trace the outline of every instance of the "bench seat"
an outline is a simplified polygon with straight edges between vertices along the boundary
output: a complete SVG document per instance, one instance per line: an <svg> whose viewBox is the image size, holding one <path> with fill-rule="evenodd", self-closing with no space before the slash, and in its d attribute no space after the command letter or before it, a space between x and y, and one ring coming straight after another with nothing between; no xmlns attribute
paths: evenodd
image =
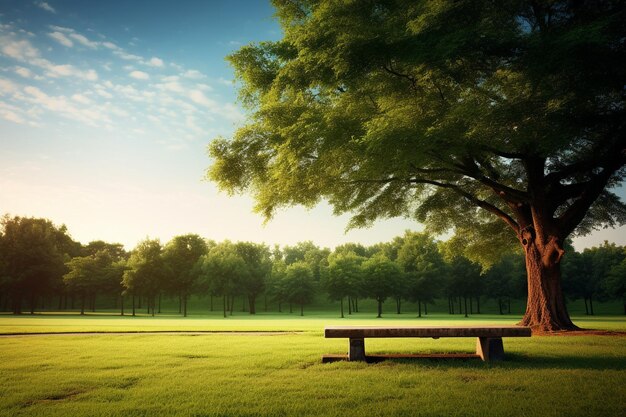
<svg viewBox="0 0 626 417"><path fill-rule="evenodd" d="M437 339L443 337L476 337L476 355L450 355L450 357L478 357L485 361L504 359L502 337L531 337L531 329L527 327L515 326L402 326L395 327L386 326L327 326L324 332L326 338L349 338L349 351L347 356L329 355L323 357L323 362L330 362L335 360L346 359L350 361L372 361L379 360L385 357L380 355L374 356L365 355L364 338L432 338ZM410 355L393 355L389 357L413 357ZM427 355L415 355L415 357L424 357Z"/></svg>

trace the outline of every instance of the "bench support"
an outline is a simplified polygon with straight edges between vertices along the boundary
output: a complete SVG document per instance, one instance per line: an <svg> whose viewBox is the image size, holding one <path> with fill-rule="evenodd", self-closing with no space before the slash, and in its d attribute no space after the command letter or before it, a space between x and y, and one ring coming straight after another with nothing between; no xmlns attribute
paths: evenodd
<svg viewBox="0 0 626 417"><path fill-rule="evenodd" d="M502 338L494 338L478 337L476 345L476 354L485 362L489 361L493 361L504 360L504 352Z"/></svg>
<svg viewBox="0 0 626 417"><path fill-rule="evenodd" d="M349 343L349 348L348 361L366 361L365 351L364 338L350 338Z"/></svg>

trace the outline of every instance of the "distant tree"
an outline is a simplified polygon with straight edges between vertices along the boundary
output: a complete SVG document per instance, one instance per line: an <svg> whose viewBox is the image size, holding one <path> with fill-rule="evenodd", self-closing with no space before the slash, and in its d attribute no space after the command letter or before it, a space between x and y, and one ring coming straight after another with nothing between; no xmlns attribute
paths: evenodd
<svg viewBox="0 0 626 417"><path fill-rule="evenodd" d="M302 261L297 261L287 266L284 279L284 287L286 296L289 301L300 306L300 315L303 316L303 312L304 306L312 302L314 298L316 286L312 270L309 263Z"/></svg>
<svg viewBox="0 0 626 417"><path fill-rule="evenodd" d="M321 282L322 286L329 296L331 300L336 300L340 301L340 310L341 318L344 318L344 298L355 293L360 285L363 276L361 266L365 258L357 255L353 252L346 252L343 248L338 252L336 251L328 256L328 266L323 274Z"/></svg>
<svg viewBox="0 0 626 417"><path fill-rule="evenodd" d="M363 278L362 280L364 293L369 297L377 301L378 309L377 319L382 317L382 305L385 300L393 294L397 280L402 279L402 270L398 264L392 261L383 254L379 253L364 261L362 266L363 270Z"/></svg>
<svg viewBox="0 0 626 417"><path fill-rule="evenodd" d="M166 279L170 273L163 257L163 249L158 239L146 239L138 244L132 252L127 264L127 268L123 274L123 285L132 296L132 314L135 315L135 297L139 295L147 297L148 303L148 310L155 314L155 301L156 297L163 288Z"/></svg>
<svg viewBox="0 0 626 417"><path fill-rule="evenodd" d="M116 297L121 297L121 309L123 314L123 298L124 288L122 284L122 276L125 269L125 265L130 255L130 253L125 250L123 245L119 243L110 243L99 240L88 242L82 249L83 256L95 255L99 253L106 253L110 259L110 263L106 265L106 279L101 282L98 292Z"/></svg>
<svg viewBox="0 0 626 417"><path fill-rule="evenodd" d="M606 290L606 281L612 268L619 264L623 259L624 256L622 248L604 241L604 244L598 247L587 248L581 253L572 251L566 260L564 260L563 270L564 274L564 287L566 292L571 298L576 299L582 298L584 301L586 314L590 315L594 315L593 300L605 301L608 297Z"/></svg>
<svg viewBox="0 0 626 417"><path fill-rule="evenodd" d="M81 315L84 315L86 302L88 299L92 307L92 311L95 311L95 304L97 293L105 294L114 292L118 295L122 290L122 282L125 265L121 262L114 260L107 251L99 251L94 254L86 256L72 258L66 265L69 271L63 277L64 282L70 291L80 296L81 302Z"/></svg>
<svg viewBox="0 0 626 417"><path fill-rule="evenodd" d="M200 269L196 268L196 264L200 259L200 257L206 254L208 250L207 242L197 234L188 234L184 235L176 236L165 245L163 252L163 257L164 261L167 266L166 288L171 292L178 295L181 301L183 317L187 317L187 305L188 299L193 291L200 274Z"/></svg>
<svg viewBox="0 0 626 417"><path fill-rule="evenodd" d="M402 239L402 244L398 251L397 262L404 269L407 292L406 297L412 301L417 302L418 306L418 316L422 317L422 303L433 303L435 297L438 284L443 281L444 274L444 261L433 238L426 233L406 232Z"/></svg>
<svg viewBox="0 0 626 417"><path fill-rule="evenodd" d="M481 284L481 266L462 256L455 256L449 261L447 269L449 276L450 284L453 288L455 293L459 296L459 310L461 310L461 297L463 300L464 316L468 318L468 299L475 295L475 287Z"/></svg>
<svg viewBox="0 0 626 417"><path fill-rule="evenodd" d="M249 310L250 314L256 314L256 297L264 291L267 279L271 273L272 264L270 258L270 252L268 247L264 245L248 242L239 242L235 244L235 249L245 264L245 271L240 277L239 283L241 291L247 296L249 304Z"/></svg>
<svg viewBox="0 0 626 417"><path fill-rule="evenodd" d="M605 285L608 293L617 299L621 299L623 304L624 311L624 315L626 315L626 248L623 248L624 257L620 263L612 267L606 280Z"/></svg>
<svg viewBox="0 0 626 417"><path fill-rule="evenodd" d="M303 242L300 242L293 246L286 246L282 249L284 262L288 265L300 261L306 262L312 270L315 281L319 283L321 267L322 268L326 266L327 258L330 252L330 250L326 248L320 248L310 241Z"/></svg>
<svg viewBox="0 0 626 417"><path fill-rule="evenodd" d="M486 296L498 302L499 314L504 314L504 309L506 305L507 313L511 313L511 298L517 298L524 295L526 274L523 256L520 254L510 254L505 256L487 270L484 275L484 283Z"/></svg>
<svg viewBox="0 0 626 417"><path fill-rule="evenodd" d="M24 300L28 299L31 314L33 314L39 298L49 294L62 286L62 276L67 271L65 264L79 247L67 233L67 229L64 225L57 227L49 220L40 218L12 217L6 215L0 219L0 264L5 290L12 301L12 310L14 314L21 314Z"/></svg>
<svg viewBox="0 0 626 417"><path fill-rule="evenodd" d="M200 261L201 269L200 279L205 282L211 292L223 298L223 315L227 318L227 311L230 300L239 289L241 277L247 274L247 264L235 245L229 241L225 241L216 245L210 249L209 253L201 257Z"/></svg>
<svg viewBox="0 0 626 417"><path fill-rule="evenodd" d="M278 304L278 312L282 312L282 305L284 302L288 302L288 298L285 287L287 266L281 258L277 259L275 258L272 264L272 268L270 276L268 278L266 288L267 293L270 299Z"/></svg>

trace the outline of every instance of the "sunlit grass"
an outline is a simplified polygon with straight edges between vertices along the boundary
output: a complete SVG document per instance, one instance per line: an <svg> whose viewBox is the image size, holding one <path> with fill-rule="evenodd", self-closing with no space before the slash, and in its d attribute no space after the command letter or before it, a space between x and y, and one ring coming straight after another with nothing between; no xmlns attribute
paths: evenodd
<svg viewBox="0 0 626 417"><path fill-rule="evenodd" d="M347 340L324 339L320 331L323 319L288 320L266 319L277 329L309 328L314 331L276 335L212 334L195 336L179 335L105 335L0 337L0 416L291 416L436 415L473 416L623 416L626 409L626 339L622 337L541 337L504 339L508 360L498 364L486 364L479 361L389 361L374 365L346 363L321 364L321 354L346 352ZM473 339L381 339L366 341L370 353L414 352L471 352L475 348ZM229 321L231 329L246 329L257 321L241 319ZM101 320L109 322L120 321L114 319L72 318L93 324ZM463 324L461 320L447 324Z"/></svg>
<svg viewBox="0 0 626 417"><path fill-rule="evenodd" d="M16 316L10 315L0 315L0 334L17 333L81 332L159 331L272 331L281 330L322 332L325 325L394 325L482 325L512 325L520 321L521 315L474 315L468 318L457 315L441 314L430 314L426 317L416 318L414 314L387 314L381 319L372 318L372 313L359 313L340 319L334 311L301 317L296 314L275 314L263 313L253 316L243 313L225 319L216 315L206 316L195 315L185 318L174 315L153 317L146 315L140 315L135 317L100 314L91 314L84 316L73 314L58 315L54 314L44 314ZM573 316L575 323L584 328L608 330L626 330L626 316Z"/></svg>

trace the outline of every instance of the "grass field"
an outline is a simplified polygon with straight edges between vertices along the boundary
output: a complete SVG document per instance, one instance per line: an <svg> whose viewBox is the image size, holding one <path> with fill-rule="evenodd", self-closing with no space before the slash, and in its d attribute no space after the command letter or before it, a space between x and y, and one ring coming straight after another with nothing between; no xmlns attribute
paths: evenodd
<svg viewBox="0 0 626 417"><path fill-rule="evenodd" d="M17 333L115 331L206 330L237 332L194 335L164 335L142 334L108 335L43 335L0 337L0 416L149 416L166 415L189 416L356 416L373 415L428 416L626 416L626 338L602 336L545 336L504 340L507 362L487 364L472 360L464 361L440 360L388 361L373 365L345 362L322 365L320 358L323 353L343 353L347 348L347 340L323 339L323 326L330 324L428 324L514 324L520 317L508 316L488 316L466 319L442 314L419 320L407 315L376 320L362 313L341 321L334 312L308 317L262 314L257 317L244 316L225 319L197 316L185 319L174 317L119 317L100 315L82 317L71 315L0 316L0 333ZM474 352L473 339L374 339L366 342L369 353L448 352ZM626 320L619 316L576 317L575 321L583 328L626 330ZM286 331L281 334L245 334L249 330Z"/></svg>

